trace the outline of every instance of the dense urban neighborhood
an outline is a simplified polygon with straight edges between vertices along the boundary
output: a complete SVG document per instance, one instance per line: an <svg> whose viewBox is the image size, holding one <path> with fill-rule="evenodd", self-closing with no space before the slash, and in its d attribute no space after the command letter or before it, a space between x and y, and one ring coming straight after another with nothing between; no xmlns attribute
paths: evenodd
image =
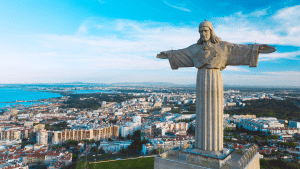
<svg viewBox="0 0 300 169"><path fill-rule="evenodd" d="M2 115L0 115L0 168L6 169L49 168L82 168L84 162L93 163L106 160L119 160L131 158L138 158L158 155L170 150L192 148L195 140L196 98L194 87L146 86L85 87L76 86L72 87L38 87L33 90L61 93L62 97L41 100L37 103L29 106L18 104L12 107L3 107L0 111ZM261 168L270 168L275 165L283 165L296 168L300 167L300 93L298 89L240 88L225 88L224 95L224 114L223 118L224 134L224 148L231 149L242 155L251 150L259 151ZM74 94L70 90L101 90L106 92L101 92Z"/></svg>

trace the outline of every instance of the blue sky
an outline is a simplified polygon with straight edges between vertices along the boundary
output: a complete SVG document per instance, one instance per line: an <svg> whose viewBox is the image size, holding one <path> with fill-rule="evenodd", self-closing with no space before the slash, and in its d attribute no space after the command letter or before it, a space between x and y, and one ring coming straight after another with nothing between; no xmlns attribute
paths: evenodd
<svg viewBox="0 0 300 169"><path fill-rule="evenodd" d="M255 0L247 1L225 0L212 0L205 2L198 1L156 0L152 1L92 0L65 1L25 0L20 1L10 0L8 1L0 1L0 84L11 83L47 83L70 82L76 81L98 83L133 82L168 82L180 84L194 84L196 80L197 69L193 68L186 68L172 71L167 60L156 59L156 54L162 51L184 48L197 42L199 37L198 28L199 23L206 19L213 23L216 34L224 40L234 43L245 44L257 43L274 45L279 50L274 54L260 55L257 69L244 66L228 67L222 72L224 84L237 85L261 85L300 86L300 2L296 0Z"/></svg>

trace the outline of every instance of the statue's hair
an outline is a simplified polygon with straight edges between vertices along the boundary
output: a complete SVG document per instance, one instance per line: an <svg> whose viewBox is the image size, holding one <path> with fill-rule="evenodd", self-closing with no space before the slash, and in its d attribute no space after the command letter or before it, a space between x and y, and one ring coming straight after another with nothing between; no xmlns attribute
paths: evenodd
<svg viewBox="0 0 300 169"><path fill-rule="evenodd" d="M211 35L210 39L212 43L217 43L221 41L221 38L219 37L215 34L213 26L211 22L209 21L204 21L200 23L199 28L199 32L200 34L200 29L203 27L208 27L210 29L210 33ZM202 40L201 36L197 43L199 44L203 44L203 38Z"/></svg>

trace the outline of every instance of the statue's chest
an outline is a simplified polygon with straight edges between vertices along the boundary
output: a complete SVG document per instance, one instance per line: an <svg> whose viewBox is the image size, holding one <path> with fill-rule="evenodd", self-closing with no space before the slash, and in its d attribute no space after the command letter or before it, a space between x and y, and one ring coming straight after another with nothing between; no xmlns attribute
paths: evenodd
<svg viewBox="0 0 300 169"><path fill-rule="evenodd" d="M218 55L217 51L214 47L206 46L201 46L195 50L194 56L193 58L194 66L199 69L200 68L206 67L208 68L212 68L219 59L218 60Z"/></svg>

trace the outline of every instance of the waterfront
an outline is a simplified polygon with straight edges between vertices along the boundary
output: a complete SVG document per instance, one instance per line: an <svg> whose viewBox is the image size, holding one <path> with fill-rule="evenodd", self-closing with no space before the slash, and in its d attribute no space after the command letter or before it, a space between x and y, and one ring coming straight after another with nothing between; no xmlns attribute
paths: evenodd
<svg viewBox="0 0 300 169"><path fill-rule="evenodd" d="M37 100L43 99L47 99L56 97L60 97L63 96L57 93L44 92L36 91L29 91L23 88L0 88L0 108L4 107L8 107L17 104L21 104L25 106L29 106L33 104L40 103L42 102L37 102Z"/></svg>
<svg viewBox="0 0 300 169"><path fill-rule="evenodd" d="M17 88L9 87L3 87L5 88L0 88L0 108L9 107L13 107L17 105L28 106L30 106L36 104L44 104L44 102L40 102L39 100L43 99L47 99L61 97L64 95L59 94L59 92L56 93L55 91L47 90L39 90L38 88L33 90L32 88L16 87ZM113 93L115 92L104 90L67 90L71 93L76 94L100 93Z"/></svg>

